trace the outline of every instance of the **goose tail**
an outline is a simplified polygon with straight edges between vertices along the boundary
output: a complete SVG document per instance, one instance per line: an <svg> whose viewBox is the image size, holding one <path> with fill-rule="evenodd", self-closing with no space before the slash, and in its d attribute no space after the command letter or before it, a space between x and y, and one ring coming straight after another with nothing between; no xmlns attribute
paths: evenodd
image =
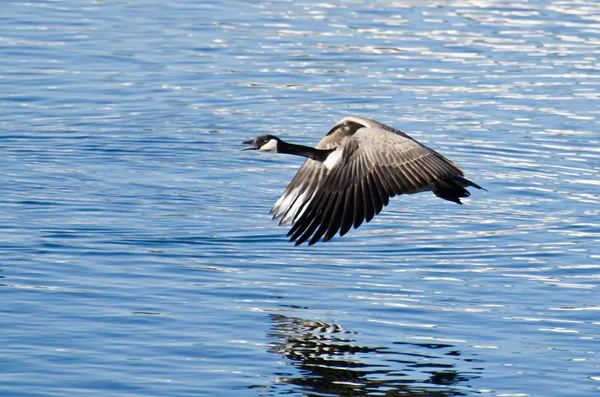
<svg viewBox="0 0 600 397"><path fill-rule="evenodd" d="M437 182L433 191L436 196L441 198L458 204L462 204L459 198L465 198L470 196L470 194L466 187L473 187L479 189L485 190L485 189L473 182L461 176L454 177L443 180Z"/></svg>

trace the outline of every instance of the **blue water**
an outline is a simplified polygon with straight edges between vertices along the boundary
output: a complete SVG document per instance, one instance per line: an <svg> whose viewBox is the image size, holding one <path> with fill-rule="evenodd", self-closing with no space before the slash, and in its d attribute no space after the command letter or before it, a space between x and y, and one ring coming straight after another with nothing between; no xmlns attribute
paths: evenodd
<svg viewBox="0 0 600 397"><path fill-rule="evenodd" d="M0 198L0 395L5 396L454 396L597 396L600 386L600 3L592 0L508 2L498 1L317 2L69 1L5 1L1 7L0 136L2 194ZM313 145L342 117L353 114L373 118L401 129L452 159L488 192L475 191L462 207L426 194L396 197L374 221L322 245L293 247L268 212L302 162L300 158L240 151L240 142L270 132L295 142Z"/></svg>

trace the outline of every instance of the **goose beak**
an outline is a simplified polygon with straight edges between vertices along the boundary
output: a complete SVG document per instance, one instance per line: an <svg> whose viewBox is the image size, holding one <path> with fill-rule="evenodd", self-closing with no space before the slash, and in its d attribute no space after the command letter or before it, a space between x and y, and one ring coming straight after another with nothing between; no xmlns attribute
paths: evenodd
<svg viewBox="0 0 600 397"><path fill-rule="evenodd" d="M242 144L253 145L251 146L246 147L241 151L250 150L257 150L258 148L255 143L255 139L251 140L242 142Z"/></svg>

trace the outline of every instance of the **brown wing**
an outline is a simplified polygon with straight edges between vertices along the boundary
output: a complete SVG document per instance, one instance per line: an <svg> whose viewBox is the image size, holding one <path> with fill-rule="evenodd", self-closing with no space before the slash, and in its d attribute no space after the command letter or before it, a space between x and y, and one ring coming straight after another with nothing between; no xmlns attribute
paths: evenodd
<svg viewBox="0 0 600 397"><path fill-rule="evenodd" d="M315 193L327 176L327 168L321 163L311 159L307 159L271 210L271 214L273 214L273 219L281 218L279 224L282 225L292 220L293 221L296 217L305 207L307 203L311 201Z"/></svg>
<svg viewBox="0 0 600 397"><path fill-rule="evenodd" d="M309 245L315 244L322 236L324 241L328 241L339 231L342 237L351 227L358 228L365 219L368 223L389 202L389 198L397 195L435 189L436 183L450 178L463 176L462 171L447 159L402 133L388 127L382 128L376 126L359 129L345 141L344 152L339 160L329 171L321 164L319 168L324 171L311 191L310 200L304 202L301 211L294 211L294 224L288 234L297 245L309 239Z"/></svg>
<svg viewBox="0 0 600 397"><path fill-rule="evenodd" d="M282 225L290 221L294 222L297 217L311 200L316 192L322 184L328 173L328 169L321 163L311 159L307 159L292 180L282 195L275 204L271 210L274 219L282 218L278 224ZM335 125L321 141L317 144L316 148L321 149L332 149L344 144L355 131L345 128L342 123L345 119Z"/></svg>

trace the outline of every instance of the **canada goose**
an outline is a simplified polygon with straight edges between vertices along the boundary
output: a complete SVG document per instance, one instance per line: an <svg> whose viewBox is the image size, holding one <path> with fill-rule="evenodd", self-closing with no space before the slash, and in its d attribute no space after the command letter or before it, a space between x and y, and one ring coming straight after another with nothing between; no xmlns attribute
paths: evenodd
<svg viewBox="0 0 600 397"><path fill-rule="evenodd" d="M375 121L355 116L342 118L314 148L288 143L273 135L264 135L242 143L253 145L242 149L284 153L307 157L307 159L271 210L274 219L281 218L280 226L291 220L292 226L287 235L298 245L309 239L309 245L316 243L322 236L325 243L339 231L341 237L353 226L357 229L364 221L368 222L389 202L389 198L397 195L431 191L440 198L462 205L460 199L471 195L464 187L483 188L463 177L463 171L446 158L400 131Z"/></svg>

